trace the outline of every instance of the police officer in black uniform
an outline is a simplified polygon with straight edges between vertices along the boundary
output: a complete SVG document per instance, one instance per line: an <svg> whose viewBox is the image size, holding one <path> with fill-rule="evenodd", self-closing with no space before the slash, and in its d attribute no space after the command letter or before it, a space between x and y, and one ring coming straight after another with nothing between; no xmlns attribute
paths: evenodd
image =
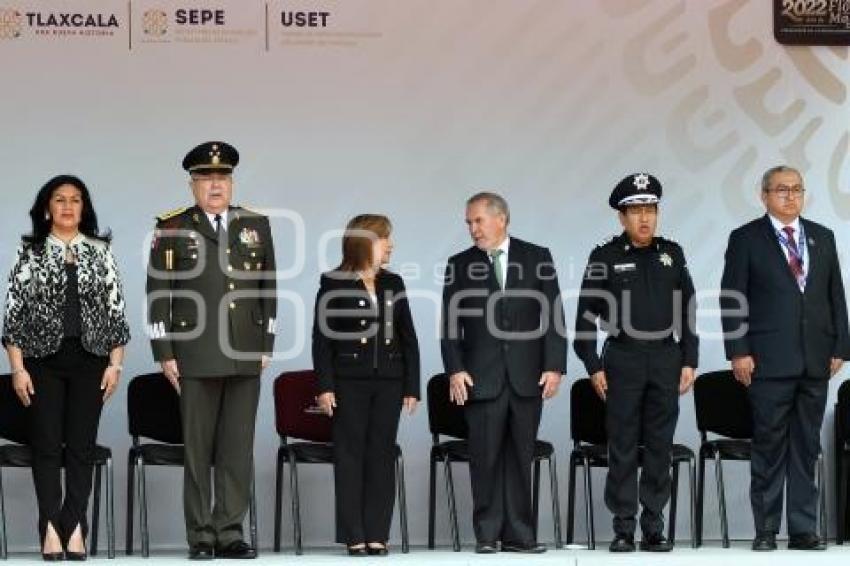
<svg viewBox="0 0 850 566"><path fill-rule="evenodd" d="M276 312L275 257L268 217L231 204L233 184L232 173L240 158L234 147L220 140L201 144L184 156L183 167L191 176L190 185L197 204L159 216L151 250L147 282L149 326L153 356L181 397L181 413L185 452L184 479L184 509L190 559L255 558L256 550L243 541L242 522L249 507L253 470L253 443L262 369L268 365L273 348ZM215 502L212 506L210 471L214 470Z"/></svg>
<svg viewBox="0 0 850 566"><path fill-rule="evenodd" d="M635 551L634 535L639 498L643 508L640 518L642 534L640 550L669 551L673 543L664 538L662 511L670 495L671 448L678 415L678 396L688 391L692 385L698 360L698 338L695 332L694 290L682 248L675 242L655 236L662 187L654 176L642 172L625 178L613 190L608 203L618 211L623 233L593 250L589 257L578 305L574 349L586 368L596 391L605 402L609 463L604 501L614 516L615 538L609 547L612 552ZM608 334L601 357L597 353L597 319L601 330ZM642 471L638 490L639 446L643 446Z"/></svg>

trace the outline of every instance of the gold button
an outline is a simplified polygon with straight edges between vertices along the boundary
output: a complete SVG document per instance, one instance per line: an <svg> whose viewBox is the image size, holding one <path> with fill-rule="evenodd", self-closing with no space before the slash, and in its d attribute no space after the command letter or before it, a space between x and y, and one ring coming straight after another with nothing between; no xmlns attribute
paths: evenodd
<svg viewBox="0 0 850 566"><path fill-rule="evenodd" d="M386 345L390 345L391 343L391 339L386 339L385 342Z"/></svg>
<svg viewBox="0 0 850 566"><path fill-rule="evenodd" d="M180 322L180 326L183 327L185 327L187 324L185 320L184 320Z"/></svg>
<svg viewBox="0 0 850 566"><path fill-rule="evenodd" d="M387 306L392 306L392 302L391 300L387 300L386 303Z"/></svg>
<svg viewBox="0 0 850 566"><path fill-rule="evenodd" d="M229 306L231 310L236 308L236 304L233 302L231 302Z"/></svg>
<svg viewBox="0 0 850 566"><path fill-rule="evenodd" d="M197 259L197 254L192 254L191 257L192 260Z"/></svg>
<svg viewBox="0 0 850 566"><path fill-rule="evenodd" d="M235 288L235 284L230 282L229 287L230 290L234 290Z"/></svg>
<svg viewBox="0 0 850 566"><path fill-rule="evenodd" d="M252 252L250 253L251 257L256 257L256 252Z"/></svg>
<svg viewBox="0 0 850 566"><path fill-rule="evenodd" d="M229 255L231 253L231 249L229 248L227 248L226 253Z"/></svg>
<svg viewBox="0 0 850 566"><path fill-rule="evenodd" d="M227 267L227 271L230 272L234 271L233 270L233 266L229 265Z"/></svg>
<svg viewBox="0 0 850 566"><path fill-rule="evenodd" d="M367 338L363 337L365 338L361 338L361 344L367 344L368 341Z"/></svg>
<svg viewBox="0 0 850 566"><path fill-rule="evenodd" d="M363 306L365 306L365 300L360 300L358 304L358 305L362 307Z"/></svg>
<svg viewBox="0 0 850 566"><path fill-rule="evenodd" d="M387 327L388 326L392 326L392 322L391 321L387 321L389 322L386 322Z"/></svg>
<svg viewBox="0 0 850 566"><path fill-rule="evenodd" d="M361 320L361 322L360 320L361 326L365 326L367 321L366 320Z"/></svg>

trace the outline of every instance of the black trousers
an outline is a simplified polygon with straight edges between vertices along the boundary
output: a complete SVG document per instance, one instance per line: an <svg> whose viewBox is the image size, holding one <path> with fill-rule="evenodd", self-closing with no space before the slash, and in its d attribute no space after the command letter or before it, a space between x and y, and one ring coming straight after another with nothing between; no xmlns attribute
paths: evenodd
<svg viewBox="0 0 850 566"><path fill-rule="evenodd" d="M32 471L39 511L39 530L42 540L49 521L63 539L67 539L79 524L85 537L88 530L86 516L92 484L92 463L102 405L103 392L100 388L103 373L108 363L108 358L93 355L82 349L79 339L64 339L58 352L45 358L25 358L25 366L31 376L35 393L29 410L30 424L30 443L33 456ZM65 469L65 486L64 501L61 479L63 460Z"/></svg>
<svg viewBox="0 0 850 566"><path fill-rule="evenodd" d="M208 378L184 378L181 382L180 406L185 450L184 473L184 515L189 546L203 543L226 546L243 538L242 525L250 506L253 475L253 452L256 416L260 393L260 378L236 376ZM211 489L214 485L215 500L213 507ZM210 480L211 468L213 472L213 486Z"/></svg>
<svg viewBox="0 0 850 566"><path fill-rule="evenodd" d="M817 490L814 477L817 458L820 448L820 434L828 391L828 379L804 376L777 379L756 377L748 389L753 415L753 437L751 459L751 501L756 531L777 533L780 527L784 493L787 489L787 511L788 531L790 535L816 533Z"/></svg>
<svg viewBox="0 0 850 566"><path fill-rule="evenodd" d="M402 384L400 380L375 378L374 379L336 379L335 384L335 396L337 404L333 417L333 440L336 518L336 542L351 545L364 542L384 542L388 540L395 498L396 437L402 404Z"/></svg>
<svg viewBox="0 0 850 566"><path fill-rule="evenodd" d="M681 353L677 344L670 342L647 345L609 341L605 350L604 363L608 384L606 411L609 467L605 486L605 503L614 516L613 525L615 533L633 535L636 525L635 516L638 509L638 499L643 508L640 519L643 534L661 533L663 529L663 510L670 496L671 483L670 472L672 443L679 412L679 380L681 372ZM641 471L639 484L637 474L640 465Z"/></svg>
<svg viewBox="0 0 850 566"><path fill-rule="evenodd" d="M490 400L477 400L466 403L465 414L469 431L470 474L473 500L473 523L476 540L480 542L496 542L525 544L535 542L532 511L531 472L535 445L542 409L542 400L540 396L528 397L518 396L507 382L497 398Z"/></svg>

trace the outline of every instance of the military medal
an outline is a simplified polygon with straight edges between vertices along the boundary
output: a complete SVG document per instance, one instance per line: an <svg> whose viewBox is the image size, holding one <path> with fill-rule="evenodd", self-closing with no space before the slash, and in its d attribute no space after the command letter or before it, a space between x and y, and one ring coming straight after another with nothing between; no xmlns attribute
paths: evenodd
<svg viewBox="0 0 850 566"><path fill-rule="evenodd" d="M665 253L660 254L659 259L662 264L668 267L670 267L673 265L673 261L671 257L668 253L664 252Z"/></svg>

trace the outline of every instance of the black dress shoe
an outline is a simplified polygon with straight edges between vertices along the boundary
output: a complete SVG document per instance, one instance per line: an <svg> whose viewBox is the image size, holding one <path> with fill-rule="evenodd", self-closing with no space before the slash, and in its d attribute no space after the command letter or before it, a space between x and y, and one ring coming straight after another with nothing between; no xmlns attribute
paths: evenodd
<svg viewBox="0 0 850 566"><path fill-rule="evenodd" d="M494 542L477 542L476 544L475 553L480 554L492 554L498 552L498 545Z"/></svg>
<svg viewBox="0 0 850 566"><path fill-rule="evenodd" d="M362 557L368 556L369 554L366 545L357 547L355 546L348 546L347 551L349 556Z"/></svg>
<svg viewBox="0 0 850 566"><path fill-rule="evenodd" d="M501 549L502 552L512 552L521 553L538 554L546 552L547 548L545 544L533 542L525 543L503 542Z"/></svg>
<svg viewBox="0 0 850 566"><path fill-rule="evenodd" d="M376 546L367 546L367 554L371 556L387 556L389 553L388 549L386 545Z"/></svg>
<svg viewBox="0 0 850 566"><path fill-rule="evenodd" d="M660 533L652 533L648 534L644 534L641 539L639 546L641 551L656 552L668 552L672 550L673 545Z"/></svg>
<svg viewBox="0 0 850 566"><path fill-rule="evenodd" d="M256 549L241 540L237 540L226 545L216 547L215 554L216 557L227 559L253 559L257 557Z"/></svg>
<svg viewBox="0 0 850 566"><path fill-rule="evenodd" d="M69 561L87 561L87 552L79 552L65 551L65 559Z"/></svg>
<svg viewBox="0 0 850 566"><path fill-rule="evenodd" d="M790 535L787 547L788 549L799 550L825 550L826 546L816 534L812 533L806 533L804 534Z"/></svg>
<svg viewBox="0 0 850 566"><path fill-rule="evenodd" d="M616 536L609 546L609 551L618 553L627 552L635 552L634 535L617 534Z"/></svg>
<svg viewBox="0 0 850 566"><path fill-rule="evenodd" d="M53 552L49 553L42 553L42 557L43 561L49 562L58 561L62 561L64 558L64 554L61 552Z"/></svg>
<svg viewBox="0 0 850 566"><path fill-rule="evenodd" d="M194 560L212 560L214 556L213 544L202 542L191 546L189 550L189 559Z"/></svg>
<svg viewBox="0 0 850 566"><path fill-rule="evenodd" d="M777 549L775 533L758 533L754 539L752 545L752 551L773 551Z"/></svg>

